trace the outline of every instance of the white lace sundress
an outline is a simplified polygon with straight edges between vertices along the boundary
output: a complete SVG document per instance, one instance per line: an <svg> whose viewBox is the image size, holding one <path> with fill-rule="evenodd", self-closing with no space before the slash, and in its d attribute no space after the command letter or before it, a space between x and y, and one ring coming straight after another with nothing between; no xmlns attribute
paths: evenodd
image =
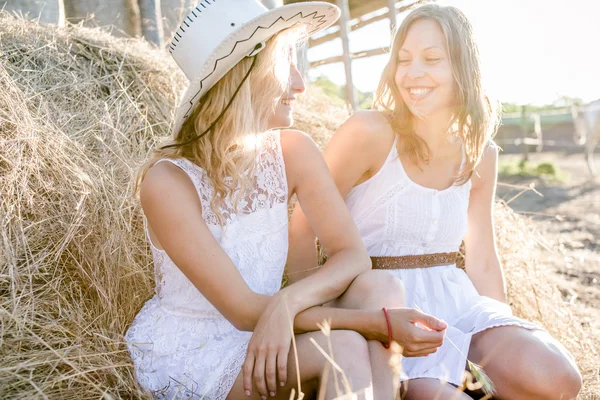
<svg viewBox="0 0 600 400"><path fill-rule="evenodd" d="M222 400L226 398L241 370L251 333L237 330L196 288L178 268L164 251L157 248L150 241L154 262L156 284L155 295L146 302L126 334L126 340L135 368L136 376L142 387L152 392L154 398L194 398L212 400ZM250 288L257 293L272 295L280 289L288 247L288 217L287 213L288 191L279 131L268 132L261 138L253 178L253 189L236 212L229 201L220 208L224 223L223 229L209 206L213 188L204 170L186 159L162 159L157 162L169 162L179 167L188 175L195 186L201 201L204 219L213 235L233 262Z"/></svg>
<svg viewBox="0 0 600 400"><path fill-rule="evenodd" d="M345 200L370 256L399 256L454 252L458 251L467 229L467 211L471 186L471 181L459 186L455 185L443 190L436 190L418 185L407 176L400 160L394 143L382 168L371 178L353 188ZM405 287L408 307L418 307L425 312L445 321L449 325L444 343L437 352L425 357L403 358L402 365L405 375L402 379L434 378L457 385L461 384L471 339L474 334L493 327L515 325L530 329L538 329L537 325L513 316L508 305L485 296L480 296L465 271L453 265L427 268L395 270L388 271L403 281Z"/></svg>

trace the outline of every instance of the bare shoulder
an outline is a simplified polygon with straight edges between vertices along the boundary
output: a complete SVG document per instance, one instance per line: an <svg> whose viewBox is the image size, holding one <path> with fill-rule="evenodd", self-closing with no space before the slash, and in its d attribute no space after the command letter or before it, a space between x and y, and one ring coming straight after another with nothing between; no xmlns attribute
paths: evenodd
<svg viewBox="0 0 600 400"><path fill-rule="evenodd" d="M184 203L189 200L197 199L197 192L190 178L182 169L170 162L160 162L151 167L146 174L140 186L140 200L146 214L151 209L164 205L165 201L171 202Z"/></svg>
<svg viewBox="0 0 600 400"><path fill-rule="evenodd" d="M369 178L381 168L390 151L395 136L388 118L381 112L372 110L358 111L348 119L332 137L325 151L325 158L330 167L348 176L352 186Z"/></svg>
<svg viewBox="0 0 600 400"><path fill-rule="evenodd" d="M306 133L302 131L289 129L279 131L281 132L280 137L282 151L287 171L294 170L298 168L303 170L311 167L311 164L324 162L322 152L312 138Z"/></svg>
<svg viewBox="0 0 600 400"><path fill-rule="evenodd" d="M348 141L361 150L365 150L364 146L368 144L370 148L377 147L382 144L385 148L389 147L388 142L393 140L394 133L388 120L384 114L379 111L373 110L362 110L353 114L332 137L332 141Z"/></svg>
<svg viewBox="0 0 600 400"><path fill-rule="evenodd" d="M282 151L286 164L296 159L311 155L312 154L321 154L314 140L306 133L302 131L290 129L285 129L280 131L280 139Z"/></svg>
<svg viewBox="0 0 600 400"><path fill-rule="evenodd" d="M316 144L310 136L304 132L297 130L286 129L280 131L280 138L283 157L284 159L287 178L289 188L294 192L297 186L302 179L309 175L316 176L314 171L319 171L319 167L326 166L321 152Z"/></svg>
<svg viewBox="0 0 600 400"><path fill-rule="evenodd" d="M491 184L494 186L497 178L498 162L498 157L499 149L493 140L489 140L483 151L482 158L475 170L473 176L473 187L478 187Z"/></svg>

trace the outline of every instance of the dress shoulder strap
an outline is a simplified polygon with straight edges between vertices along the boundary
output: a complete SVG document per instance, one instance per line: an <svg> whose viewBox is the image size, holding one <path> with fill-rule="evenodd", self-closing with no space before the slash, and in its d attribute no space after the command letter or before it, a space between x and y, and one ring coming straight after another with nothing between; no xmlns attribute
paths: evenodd
<svg viewBox="0 0 600 400"><path fill-rule="evenodd" d="M257 155L257 168L255 170L256 183L253 191L266 197L271 206L278 203L287 203L288 197L288 188L284 157L281 142L281 131L269 131L265 133L260 145L260 150Z"/></svg>
<svg viewBox="0 0 600 400"><path fill-rule="evenodd" d="M184 158L178 158L174 159L168 158L162 158L155 163L154 166L162 162L167 162L177 166L187 174L196 189L201 202L203 218L208 225L220 225L218 219L210 207L210 199L212 198L213 190L212 186L203 169L189 160Z"/></svg>

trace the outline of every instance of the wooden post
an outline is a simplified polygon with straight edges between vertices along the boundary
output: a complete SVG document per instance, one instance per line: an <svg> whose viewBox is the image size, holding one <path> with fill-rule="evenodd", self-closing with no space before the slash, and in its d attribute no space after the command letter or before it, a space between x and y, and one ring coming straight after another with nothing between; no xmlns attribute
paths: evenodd
<svg viewBox="0 0 600 400"><path fill-rule="evenodd" d="M395 28L396 22L396 9L395 5L396 1L394 0L388 0L388 14L390 21L390 31L393 34Z"/></svg>
<svg viewBox="0 0 600 400"><path fill-rule="evenodd" d="M349 46L348 28L349 16L350 16L349 9L348 0L336 0L338 6L341 10L340 25L340 30L343 48L343 59L345 68L346 80L346 93L348 102L353 112L357 110L357 101L354 89L351 65L351 58Z"/></svg>
<svg viewBox="0 0 600 400"><path fill-rule="evenodd" d="M58 16L58 21L57 23L59 27L64 27L65 25L65 15L64 4L63 0L57 0Z"/></svg>
<svg viewBox="0 0 600 400"><path fill-rule="evenodd" d="M536 138L537 143L536 148L536 152L542 152L543 148L543 133L541 125L541 117L539 113L534 113L532 116L534 120L534 131Z"/></svg>
<svg viewBox="0 0 600 400"><path fill-rule="evenodd" d="M161 0L138 0L138 4L140 12L142 35L147 41L154 44L159 48L162 48L164 43L164 35L163 21L161 9Z"/></svg>
<svg viewBox="0 0 600 400"><path fill-rule="evenodd" d="M523 156L522 160L524 161L528 161L528 152L529 154L527 135L528 137L528 124L526 110L526 105L523 105L521 109L521 114L522 136Z"/></svg>
<svg viewBox="0 0 600 400"><path fill-rule="evenodd" d="M379 14L372 16L367 17L363 16L352 21L352 24L348 26L349 31L354 31L378 21L386 19L390 19L389 11L388 13ZM340 32L337 30L334 32L322 35L317 38L310 38L309 43L310 47L316 46L330 41L339 37L340 37ZM408 5L399 7L396 8L396 16L414 7L414 5L423 0L418 0L418 2L412 3Z"/></svg>

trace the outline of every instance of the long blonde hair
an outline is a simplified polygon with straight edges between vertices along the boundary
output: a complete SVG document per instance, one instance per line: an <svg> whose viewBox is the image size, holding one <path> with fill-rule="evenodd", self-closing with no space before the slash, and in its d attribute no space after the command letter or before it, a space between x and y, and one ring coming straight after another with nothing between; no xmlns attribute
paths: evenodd
<svg viewBox="0 0 600 400"><path fill-rule="evenodd" d="M498 125L498 104L492 101L485 92L483 87L478 48L474 38L471 24L463 13L455 7L429 4L417 8L408 14L396 31L391 48L390 59L384 70L374 97L374 108L383 112L390 117L392 128L401 139L397 142L408 155L411 161L417 165L428 162L432 154L426 142L415 133L410 111L404 102L395 82L395 77L398 64L398 53L412 24L421 19L429 19L438 23L446 38L446 46L453 72L456 90L456 101L454 118L448 129L457 128L457 133L464 143L466 156L465 163L455 181L460 184L467 182L481 159L485 146L496 132Z"/></svg>
<svg viewBox="0 0 600 400"><path fill-rule="evenodd" d="M299 27L282 31L267 41L265 48L256 55L256 60L246 57L237 64L202 97L178 132L174 132L173 137L156 149L148 161L139 170L136 181L136 194L149 169L161 158L185 158L204 169L214 188L210 202L211 209L223 226L222 213L218 210L227 197L235 207L240 203L252 183L248 179L254 167L257 149L255 144L260 140L247 140L253 135L258 136L268 130L269 121L289 83L290 63L297 47L306 32ZM206 130L222 112L239 86L239 92L221 119L204 137L189 144L166 148L166 146L187 142ZM255 65L244 83L240 85L254 61Z"/></svg>

